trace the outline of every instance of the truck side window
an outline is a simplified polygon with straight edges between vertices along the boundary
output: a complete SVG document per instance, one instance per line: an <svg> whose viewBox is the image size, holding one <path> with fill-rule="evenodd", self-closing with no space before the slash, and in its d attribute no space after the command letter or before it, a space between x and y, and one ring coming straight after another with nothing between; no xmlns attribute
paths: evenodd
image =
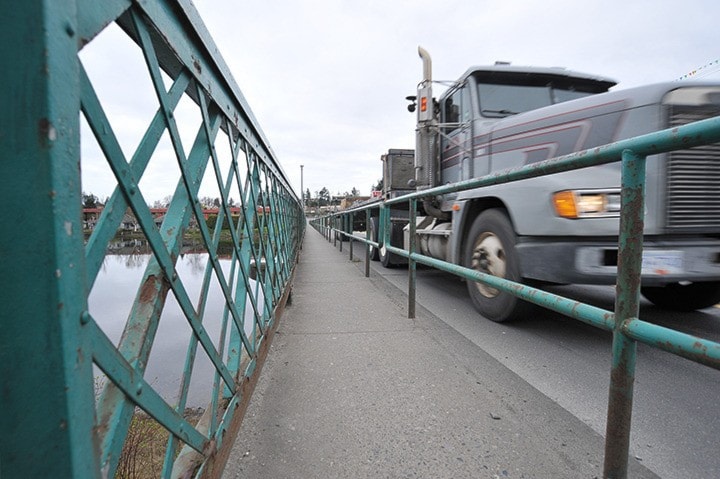
<svg viewBox="0 0 720 479"><path fill-rule="evenodd" d="M457 123L459 120L459 109L460 105L455 103L453 97L447 99L445 106L445 123Z"/></svg>
<svg viewBox="0 0 720 479"><path fill-rule="evenodd" d="M458 123L465 122L470 120L470 109L468 104L469 100L464 88L460 88L450 95L445 101L442 111L443 114L442 123ZM452 131L458 128L458 125L448 127L447 131Z"/></svg>

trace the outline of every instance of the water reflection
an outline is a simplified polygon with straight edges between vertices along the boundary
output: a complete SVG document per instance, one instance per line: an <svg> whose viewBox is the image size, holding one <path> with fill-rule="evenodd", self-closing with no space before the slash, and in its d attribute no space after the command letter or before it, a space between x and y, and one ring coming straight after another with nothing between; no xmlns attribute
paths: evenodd
<svg viewBox="0 0 720 479"><path fill-rule="evenodd" d="M103 265L88 299L90 313L114 344L118 344L146 267L151 257L144 242L131 244L124 242L111 248L111 252L132 249L132 253L106 255ZM146 370L145 377L170 405L177 404L186 355L192 332L172 292L168 294ZM188 407L205 407L209 403L214 375L214 369L202 346L198 345L188 397ZM184 253L178 259L176 269L193 304L197 309L208 257L207 253ZM216 349L219 349L224 303L224 298L217 279L213 273L208 291L203 323ZM245 332L252 338L254 321L251 303L247 298L245 310ZM229 284L230 259L220 259L220 265ZM262 313L263 296L261 291L257 291L257 303ZM256 281L250 280L254 296L257 289ZM224 350L227 352L228 330Z"/></svg>

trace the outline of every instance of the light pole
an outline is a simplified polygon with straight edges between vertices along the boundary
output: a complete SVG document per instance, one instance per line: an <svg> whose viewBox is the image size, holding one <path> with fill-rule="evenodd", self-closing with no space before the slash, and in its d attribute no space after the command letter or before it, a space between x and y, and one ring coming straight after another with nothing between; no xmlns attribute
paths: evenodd
<svg viewBox="0 0 720 479"><path fill-rule="evenodd" d="M303 177L303 171L304 165L300 165L301 173L301 204L303 211L303 215L305 212L304 194Z"/></svg>

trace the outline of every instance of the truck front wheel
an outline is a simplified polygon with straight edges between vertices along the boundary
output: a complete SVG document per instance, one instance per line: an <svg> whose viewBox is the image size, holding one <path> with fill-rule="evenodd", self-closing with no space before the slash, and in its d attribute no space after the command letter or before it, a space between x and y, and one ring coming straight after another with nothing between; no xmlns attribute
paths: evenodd
<svg viewBox="0 0 720 479"><path fill-rule="evenodd" d="M495 276L516 282L520 282L521 278L520 273L519 258L515 247L516 239L511 223L507 217L501 210L491 209L481 213L474 221L467 239L464 258L464 266ZM500 322L517 319L528 314L534 306L508 293L501 291L479 282L468 281L467 286L469 294L476 309L486 318L496 322Z"/></svg>
<svg viewBox="0 0 720 479"><path fill-rule="evenodd" d="M663 286L659 286L641 287L641 293L644 297L657 306L666 309L678 311L692 311L705 308L720 303L720 282L699 282L687 284L675 283Z"/></svg>
<svg viewBox="0 0 720 479"><path fill-rule="evenodd" d="M378 241L379 222L379 218L375 217L371 217L369 226L370 228L370 240L374 242ZM380 258L379 252L379 248L373 246L369 246L369 256L372 261L378 261Z"/></svg>
<svg viewBox="0 0 720 479"><path fill-rule="evenodd" d="M390 253L384 246L379 249L379 259L382 265L387 268L392 268L398 265L407 263L406 262L405 258L394 253ZM403 229L404 225L400 223L391 223L390 228L390 245L397 247L402 248L403 244Z"/></svg>

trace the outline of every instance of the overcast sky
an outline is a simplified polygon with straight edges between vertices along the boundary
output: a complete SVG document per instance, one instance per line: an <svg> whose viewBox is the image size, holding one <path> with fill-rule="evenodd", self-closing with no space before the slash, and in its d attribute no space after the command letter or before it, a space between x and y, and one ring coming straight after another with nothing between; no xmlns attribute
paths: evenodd
<svg viewBox="0 0 720 479"><path fill-rule="evenodd" d="M300 165L304 165L304 186L313 193L326 186L333 195L357 188L364 195L381 176L380 155L389 148L413 148L415 117L406 111L406 96L414 94L422 72L416 46L421 45L432 54L434 80L454 80L471 66L510 60L515 65L554 66L611 77L620 83L615 89L680 78L705 65L694 77L720 80L720 28L720 3L716 0L623 0L532 0L362 1L287 1L193 0L196 7L254 113L296 192L300 192ZM145 103L131 77L118 83L116 64L137 49L119 39L121 35L110 28L80 54L101 98L113 114L111 123L119 136L128 136L135 145L147 123L149 113L138 113ZM106 168L92 162L98 152L88 145L83 135L83 189L104 198L112 192L113 181ZM148 203L170 193L178 178L150 169L140 186ZM102 52L104 47L113 49L112 59Z"/></svg>

